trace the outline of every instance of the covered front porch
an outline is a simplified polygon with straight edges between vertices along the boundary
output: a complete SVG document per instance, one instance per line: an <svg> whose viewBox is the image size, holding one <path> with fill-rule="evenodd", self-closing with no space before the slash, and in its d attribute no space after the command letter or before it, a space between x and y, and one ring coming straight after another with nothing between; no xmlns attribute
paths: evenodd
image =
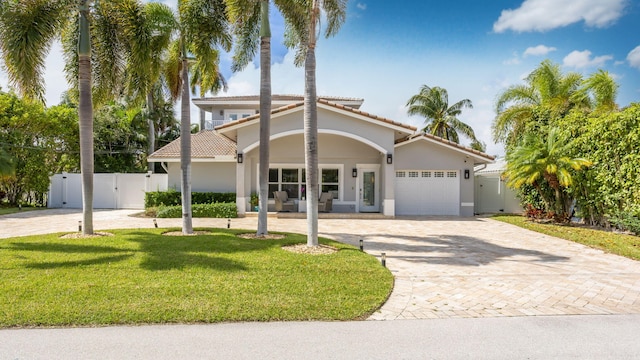
<svg viewBox="0 0 640 360"><path fill-rule="evenodd" d="M327 214L344 214L367 213L380 214L393 217L394 213L393 196L393 178L394 170L392 161L387 163L388 154L392 156L393 144L389 144L390 150L354 134L342 134L335 131L328 131L320 129L318 137L318 180L320 193L330 193L333 197L331 210L326 213L321 213L320 217L333 216ZM288 217L305 217L307 192L304 153L304 138L301 130L296 132L290 132L273 135L270 144L270 160L268 186L269 202L269 212L276 212L274 191L286 191L288 199L295 204ZM237 181L238 213L249 216L255 210L250 201L251 195L259 193L259 144L253 143L238 151L242 159L237 165Z"/></svg>

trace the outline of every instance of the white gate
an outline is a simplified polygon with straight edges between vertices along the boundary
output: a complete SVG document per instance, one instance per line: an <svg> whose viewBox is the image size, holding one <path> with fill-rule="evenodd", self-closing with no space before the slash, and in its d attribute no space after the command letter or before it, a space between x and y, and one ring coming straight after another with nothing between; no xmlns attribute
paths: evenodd
<svg viewBox="0 0 640 360"><path fill-rule="evenodd" d="M143 209L145 192L150 191L167 191L168 174L154 174L148 173L129 174L111 173L109 174L94 174L94 191L93 208L98 209ZM61 173L51 177L48 199L48 208L82 208L82 185L81 174Z"/></svg>

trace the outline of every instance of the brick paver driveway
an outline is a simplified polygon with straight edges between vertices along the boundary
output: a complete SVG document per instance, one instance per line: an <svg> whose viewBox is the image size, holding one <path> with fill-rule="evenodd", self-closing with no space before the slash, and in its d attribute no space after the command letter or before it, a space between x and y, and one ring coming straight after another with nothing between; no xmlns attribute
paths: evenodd
<svg viewBox="0 0 640 360"><path fill-rule="evenodd" d="M640 262L609 254L567 241L540 234L485 218L450 218L422 217L418 218L376 219L320 219L319 228L321 235L357 246L359 239L364 239L365 250L376 257L386 252L388 268L395 274L396 283L392 295L384 306L371 316L372 320L460 317L474 317L591 314L640 314ZM38 234L59 231L75 231L81 216L80 211L64 210L48 210L42 212L13 215L0 217L0 238L16 235ZM152 220L127 216L135 211L120 210L116 211L95 211L95 229L153 227ZM269 218L270 231L306 232L306 220ZM244 218L231 220L232 228L255 229L257 218ZM194 219L194 226L208 226L227 227L227 219ZM180 226L180 219L157 219L161 227Z"/></svg>

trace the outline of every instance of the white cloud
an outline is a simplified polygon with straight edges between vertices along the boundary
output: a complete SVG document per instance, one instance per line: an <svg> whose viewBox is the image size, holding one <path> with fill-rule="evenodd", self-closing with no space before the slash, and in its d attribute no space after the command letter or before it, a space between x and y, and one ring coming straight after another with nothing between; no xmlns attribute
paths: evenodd
<svg viewBox="0 0 640 360"><path fill-rule="evenodd" d="M503 10L498 20L494 23L493 30L498 33L509 30L520 32L538 31L542 32L565 26L582 21L589 27L603 28L610 25L622 16L628 0L525 0L518 9Z"/></svg>
<svg viewBox="0 0 640 360"><path fill-rule="evenodd" d="M363 10L363 11L367 9L367 5L363 3L357 3L356 7L361 10Z"/></svg>
<svg viewBox="0 0 640 360"><path fill-rule="evenodd" d="M603 66L606 62L613 59L613 56L609 55L598 56L591 58L592 53L588 49L583 51L573 51L563 59L563 63L565 66L578 68L599 67Z"/></svg>
<svg viewBox="0 0 640 360"><path fill-rule="evenodd" d="M514 52L512 58L508 59L504 61L503 62L504 65L517 65L521 63L521 61L518 53L516 52Z"/></svg>
<svg viewBox="0 0 640 360"><path fill-rule="evenodd" d="M531 56L543 56L548 54L549 53L558 50L554 47L548 47L544 45L539 45L534 47L530 47L526 49L523 55L524 57Z"/></svg>
<svg viewBox="0 0 640 360"><path fill-rule="evenodd" d="M627 61L629 62L630 66L640 69L640 46L638 46L630 52L627 56Z"/></svg>

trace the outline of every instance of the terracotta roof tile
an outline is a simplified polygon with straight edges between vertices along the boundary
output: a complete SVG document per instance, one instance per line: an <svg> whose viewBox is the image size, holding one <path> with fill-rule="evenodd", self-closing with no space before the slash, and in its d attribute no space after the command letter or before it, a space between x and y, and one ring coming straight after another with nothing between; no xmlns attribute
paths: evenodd
<svg viewBox="0 0 640 360"><path fill-rule="evenodd" d="M237 147L236 143L212 130L207 130L191 135L192 158L214 158L217 156L235 156ZM150 158L162 159L163 158L176 158L180 157L180 146L181 142L179 138L153 153Z"/></svg>

